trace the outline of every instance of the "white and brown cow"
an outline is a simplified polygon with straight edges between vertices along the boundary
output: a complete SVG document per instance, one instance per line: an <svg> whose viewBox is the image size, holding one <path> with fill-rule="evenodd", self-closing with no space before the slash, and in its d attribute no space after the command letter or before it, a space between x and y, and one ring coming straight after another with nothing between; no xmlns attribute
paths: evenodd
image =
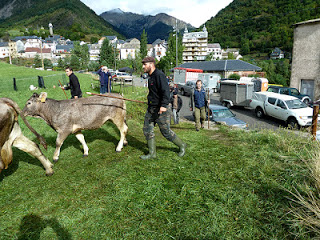
<svg viewBox="0 0 320 240"><path fill-rule="evenodd" d="M23 135L18 122L19 113L25 123L28 127L37 137L40 141L42 145L46 148L46 144L44 139L32 128L22 114L20 109L16 103L12 100L8 98L0 98L0 152L1 150L0 159L0 173L3 169L7 169L9 164L12 162L13 155L12 154L12 145L25 152L26 152L40 160L40 161L45 169L47 175L51 175L54 173L52 169L53 165L42 153L38 145L33 142Z"/></svg>
<svg viewBox="0 0 320 240"><path fill-rule="evenodd" d="M26 115L43 119L44 121L58 133L56 141L56 148L53 157L54 162L58 161L60 153L60 149L65 139L71 134L75 134L75 135L82 145L84 151L83 156L87 156L89 149L81 132L83 130L87 130L100 128L106 121L110 120L116 125L120 132L120 140L116 148L117 153L122 150L123 146L127 144L126 137L128 129L125 121L126 115L126 105L124 100L122 99L94 96L86 98L63 100L56 100L48 98L46 93L41 93L40 97L37 93L34 93L27 102L23 110ZM109 94L109 96L122 97L118 94Z"/></svg>

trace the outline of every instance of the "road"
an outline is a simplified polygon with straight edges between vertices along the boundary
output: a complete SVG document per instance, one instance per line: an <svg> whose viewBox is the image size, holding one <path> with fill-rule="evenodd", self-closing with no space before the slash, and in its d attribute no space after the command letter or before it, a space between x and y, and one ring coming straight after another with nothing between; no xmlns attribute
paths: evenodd
<svg viewBox="0 0 320 240"><path fill-rule="evenodd" d="M285 123L276 119L268 117L265 117L261 119L258 119L255 115L253 110L248 108L238 107L232 107L230 110L240 119L248 124L248 128L252 130L255 129L255 130L266 129L276 130L280 127L286 127ZM190 111L189 104L190 99L189 96L182 96L180 95L183 101L183 105L181 110L180 113L180 118L184 118L190 121L194 121L193 113ZM210 98L210 102L213 104L220 104L219 99L219 93L213 93ZM141 82L141 81L140 77L135 77L134 76L133 81L134 86L139 86L143 87L144 82Z"/></svg>

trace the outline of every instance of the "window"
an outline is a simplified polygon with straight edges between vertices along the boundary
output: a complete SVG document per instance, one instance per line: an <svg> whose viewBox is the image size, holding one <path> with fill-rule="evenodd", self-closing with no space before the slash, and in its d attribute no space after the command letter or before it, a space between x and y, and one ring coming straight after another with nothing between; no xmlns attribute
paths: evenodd
<svg viewBox="0 0 320 240"><path fill-rule="evenodd" d="M284 94L289 95L289 89L283 88L285 89L280 89L280 94Z"/></svg>
<svg viewBox="0 0 320 240"><path fill-rule="evenodd" d="M283 101L279 99L277 103L277 106L283 109L286 109L286 107Z"/></svg>
<svg viewBox="0 0 320 240"><path fill-rule="evenodd" d="M275 104L276 100L276 98L269 97L268 99L268 103L269 103L273 105Z"/></svg>

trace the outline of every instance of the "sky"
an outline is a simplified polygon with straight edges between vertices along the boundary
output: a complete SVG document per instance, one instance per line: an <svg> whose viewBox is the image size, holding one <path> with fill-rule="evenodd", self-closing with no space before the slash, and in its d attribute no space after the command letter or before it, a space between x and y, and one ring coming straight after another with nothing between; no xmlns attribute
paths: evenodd
<svg viewBox="0 0 320 240"><path fill-rule="evenodd" d="M189 23L195 27L198 27L203 24L212 17L216 15L219 11L231 3L234 0L162 0L158 1L126 0L80 0L84 3L99 15L103 12L118 8L125 12L130 12L139 14L150 15L155 15L159 13L165 13L178 19Z"/></svg>

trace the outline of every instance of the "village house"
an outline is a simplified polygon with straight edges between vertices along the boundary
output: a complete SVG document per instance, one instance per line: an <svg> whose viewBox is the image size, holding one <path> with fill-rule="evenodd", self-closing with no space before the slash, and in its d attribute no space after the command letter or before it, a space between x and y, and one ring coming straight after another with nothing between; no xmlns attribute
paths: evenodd
<svg viewBox="0 0 320 240"><path fill-rule="evenodd" d="M302 94L306 94L310 96L312 100L318 100L320 97L320 50L319 52L320 44L320 19L315 19L307 21L301 22L294 25L294 39L293 48L292 69L291 74L290 87L294 87L298 89Z"/></svg>
<svg viewBox="0 0 320 240"><path fill-rule="evenodd" d="M4 58L9 57L9 43L7 42L0 42L0 58Z"/></svg>
<svg viewBox="0 0 320 240"><path fill-rule="evenodd" d="M50 48L40 48L32 47L34 48L28 47L27 47L22 55L22 57L29 58L35 58L36 56L37 55L41 57L41 56L45 59L49 59L51 60L53 56Z"/></svg>
<svg viewBox="0 0 320 240"><path fill-rule="evenodd" d="M222 59L228 59L229 57L229 55L233 55L234 59L238 60L242 58L242 55L240 55L240 49L236 48L229 48L225 49L222 49Z"/></svg>
<svg viewBox="0 0 320 240"><path fill-rule="evenodd" d="M276 47L276 49L275 47L270 55L270 59L280 59L284 58L284 53L281 49Z"/></svg>
<svg viewBox="0 0 320 240"><path fill-rule="evenodd" d="M149 52L151 54L147 56L151 56L153 57L159 61L160 61L160 59L166 55L167 47L167 42L164 40L157 39L152 43L152 47Z"/></svg>
<svg viewBox="0 0 320 240"><path fill-rule="evenodd" d="M215 60L219 60L222 59L222 51L221 47L219 43L208 43L207 54L208 55L212 54L211 55L211 59L210 59L211 61Z"/></svg>
<svg viewBox="0 0 320 240"><path fill-rule="evenodd" d="M89 48L89 52L90 60L93 61L98 61L100 58L100 51L101 45L99 44L92 44L88 46Z"/></svg>
<svg viewBox="0 0 320 240"><path fill-rule="evenodd" d="M134 38L132 39L127 39L125 43L121 45L120 50L120 58L121 60L130 58L135 59L136 55L137 54L135 53L140 51L140 42L138 39Z"/></svg>
<svg viewBox="0 0 320 240"><path fill-rule="evenodd" d="M182 40L182 43L184 47L183 54L183 62L188 63L186 62L201 61L205 61L207 55L208 39L208 33L206 27L204 26L202 32L193 32L189 33L187 27L185 28Z"/></svg>

